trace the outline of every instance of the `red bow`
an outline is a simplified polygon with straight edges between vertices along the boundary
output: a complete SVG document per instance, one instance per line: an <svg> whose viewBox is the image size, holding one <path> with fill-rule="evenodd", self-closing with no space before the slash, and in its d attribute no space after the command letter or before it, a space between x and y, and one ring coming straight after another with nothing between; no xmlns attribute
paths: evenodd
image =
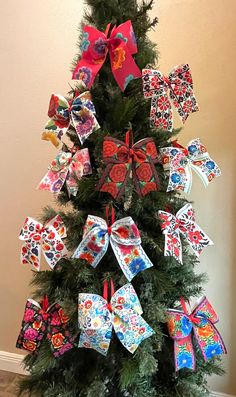
<svg viewBox="0 0 236 397"><path fill-rule="evenodd" d="M124 23L118 26L119 27L114 26L108 38L108 34L111 24L108 24L105 33L104 33L93 27L85 25L83 29L83 37L81 45L82 56L75 69L72 78L74 79L83 80L83 81L87 87L91 87L96 76L106 59L107 54L109 51L112 71L115 79L121 90L124 91L129 82L133 79L141 77L141 72L132 57L133 54L137 53L137 48L136 41L132 25L130 19Z"/></svg>
<svg viewBox="0 0 236 397"><path fill-rule="evenodd" d="M131 175L138 194L140 196L144 196L150 192L159 190L160 182L154 165L159 161L155 144L152 138L145 138L130 146L129 143L129 130L126 134L126 143L111 137L107 137L104 139L103 150L103 157L104 161L107 166L101 179L98 184L97 189L98 190L109 193L116 199L120 198L124 192L128 180Z"/></svg>

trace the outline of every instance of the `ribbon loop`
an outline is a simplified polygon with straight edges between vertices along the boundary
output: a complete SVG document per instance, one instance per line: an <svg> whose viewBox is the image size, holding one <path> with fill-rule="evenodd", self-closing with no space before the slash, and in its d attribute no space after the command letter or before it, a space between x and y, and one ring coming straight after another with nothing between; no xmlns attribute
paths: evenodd
<svg viewBox="0 0 236 397"><path fill-rule="evenodd" d="M42 248L45 258L50 267L53 269L58 261L62 258L67 257L67 250L62 240L62 239L66 237L66 230L63 222L60 216L58 215L43 225L32 218L27 217L19 235L19 239L25 242L22 247L21 252L21 263L24 264L28 263L32 265L34 269L38 271L40 270L40 266L41 248Z"/></svg>
<svg viewBox="0 0 236 397"><path fill-rule="evenodd" d="M91 87L96 76L103 64L109 51L112 72L117 83L122 91L124 91L129 82L134 79L141 77L141 73L132 56L132 55L137 53L137 45L131 22L130 20L116 27L116 26L112 29L109 38L108 34L109 29L106 29L105 34L92 26L84 26L83 31L83 37L81 45L82 55L73 73L72 79L82 80L87 87Z"/></svg>
<svg viewBox="0 0 236 397"><path fill-rule="evenodd" d="M170 73L168 77L163 75L159 70L145 68L142 72L143 86L144 98L151 98L150 127L172 131L173 127L173 115L170 101L168 95L169 90L169 95L183 122L184 123L190 114L199 110L193 91L193 84L190 69L188 64L183 64L174 68Z"/></svg>
<svg viewBox="0 0 236 397"><path fill-rule="evenodd" d="M175 216L165 211L158 211L159 217L161 221L161 226L162 232L165 236L165 243L164 256L172 256L178 261L182 264L182 246L181 242L180 235L181 234L186 238L193 251L196 256L200 255L203 249L209 245L213 245L213 243L210 239L205 233L195 222L195 217L193 209L191 204L187 204L179 210Z"/></svg>
<svg viewBox="0 0 236 397"><path fill-rule="evenodd" d="M95 216L89 215L86 222L83 235L83 238L73 255L73 258L85 259L91 266L96 267L107 251L109 243L109 241L118 262L123 272L128 280L131 281L133 277L142 271L153 266L153 265L142 248L140 234L138 229L131 217L124 218L113 223L110 229L104 219Z"/></svg>
<svg viewBox="0 0 236 397"><path fill-rule="evenodd" d="M90 348L96 350L105 356L108 351L112 335L113 328L120 341L127 350L133 354L142 341L154 334L153 329L141 318L142 309L136 293L131 284L128 283L113 294L110 304L105 298L95 294L89 294L83 293L79 294L79 303L78 307L79 313L79 327L81 331L79 343L79 347Z"/></svg>
<svg viewBox="0 0 236 397"><path fill-rule="evenodd" d="M45 130L42 135L42 140L47 140L52 142L54 146L58 147L61 140L68 130L71 124L74 127L82 145L92 132L100 128L95 116L95 108L92 101L90 92L87 91L75 97L70 103L62 95L56 94L52 94L49 105L48 115L50 119L45 126Z"/></svg>
<svg viewBox="0 0 236 397"><path fill-rule="evenodd" d="M195 356L192 341L192 333L193 331L205 361L207 361L216 355L227 353L222 339L214 324L218 321L218 317L206 297L204 297L200 302L192 313L188 314L186 309L182 311L171 309L167 310L168 320L167 324L170 336L174 341L175 365L177 371L183 368L195 369Z"/></svg>
<svg viewBox="0 0 236 397"><path fill-rule="evenodd" d="M59 151L57 157L51 163L48 168L48 171L41 181L37 187L37 189L41 190L45 190L49 191L53 193L59 193L61 190L65 182L68 192L69 198L71 195L76 196L78 189L78 181L84 176L91 174L92 170L90 160L89 152L87 148L79 150L70 152Z"/></svg>
<svg viewBox="0 0 236 397"><path fill-rule="evenodd" d="M129 147L129 140L126 133L126 143L111 137L105 137L103 145L103 158L106 168L96 188L97 190L111 194L115 199L119 199L125 191L130 175L132 177L137 193L141 198L152 191L158 191L160 186L159 178L155 166L158 161L158 157L156 147L153 138L146 138L141 140Z"/></svg>
<svg viewBox="0 0 236 397"><path fill-rule="evenodd" d="M206 187L215 177L222 175L220 169L214 161L210 157L205 146L201 142L199 138L195 139L190 141L186 148L178 144L176 141L172 142L173 147L168 147L160 149L160 153L161 159L164 169L169 170L169 181L167 191L178 190L182 190L187 193L190 192L192 185L192 168L201 179Z"/></svg>

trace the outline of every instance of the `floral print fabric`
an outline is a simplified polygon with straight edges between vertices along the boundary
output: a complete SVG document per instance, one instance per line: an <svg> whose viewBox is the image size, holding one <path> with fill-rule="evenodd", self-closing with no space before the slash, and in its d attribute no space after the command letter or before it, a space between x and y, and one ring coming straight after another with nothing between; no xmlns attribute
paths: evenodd
<svg viewBox="0 0 236 397"><path fill-rule="evenodd" d="M167 191L178 190L182 190L187 193L190 192L192 185L192 169L196 172L206 186L216 177L221 176L221 171L217 165L210 157L205 147L201 142L199 138L190 141L186 148L185 148L178 144L171 147L167 147L160 149L160 152L163 165L165 169L169 169L169 182Z"/></svg>
<svg viewBox="0 0 236 397"><path fill-rule="evenodd" d="M137 45L131 22L130 20L116 27L115 25L108 38L110 23L107 27L105 33L100 31L94 27L87 25L83 27L83 36L81 45L82 55L73 73L72 79L82 80L85 83L87 87L91 87L96 76L100 69L103 65L109 51L112 72L117 83L122 91L124 91L129 82L134 79L141 77L141 73L132 56L133 54L137 53Z"/></svg>
<svg viewBox="0 0 236 397"><path fill-rule="evenodd" d="M104 219L96 216L89 215L84 228L83 238L81 242L73 255L74 258L84 259L95 268L106 253L110 241L112 249L121 268L127 279L130 281L140 272L153 266L153 265L141 246L141 237L138 229L131 217L124 218L113 223L111 227L109 227Z"/></svg>
<svg viewBox="0 0 236 397"><path fill-rule="evenodd" d="M64 312L60 305L56 303L49 307L47 311L44 311L38 303L32 299L28 299L25 307L24 316L22 322L22 327L15 347L27 350L32 353L37 351L39 348L43 339L47 337L50 343L51 349L55 357L59 357L74 347L74 338L70 329L69 318Z"/></svg>
<svg viewBox="0 0 236 397"><path fill-rule="evenodd" d="M66 184L69 196L71 195L76 196L78 189L78 185L77 181L82 178L83 175L88 175L92 173L91 165L90 161L89 152L87 148L81 150L77 150L74 155L70 152L60 151L55 159L51 163L46 174L41 181L38 186L38 190L48 190L54 193L59 193L66 181Z"/></svg>
<svg viewBox="0 0 236 397"><path fill-rule="evenodd" d="M182 264L182 246L180 236L181 234L187 240L193 251L196 256L199 256L203 249L209 245L213 245L213 243L210 239L205 233L195 222L195 217L193 209L191 204L187 204L179 210L175 216L168 212L162 211L158 211L159 216L161 221L161 226L162 232L165 236L165 245L164 256L172 256L178 261Z"/></svg>
<svg viewBox="0 0 236 397"><path fill-rule="evenodd" d="M27 217L19 235L19 239L25 242L22 247L21 252L21 263L24 264L28 263L32 265L35 270L40 271L40 266L41 248L49 266L53 269L58 261L62 258L67 256L67 250L62 239L66 237L66 230L63 222L60 216L58 215L52 219L44 225L43 225L32 218L31 217Z"/></svg>
<svg viewBox="0 0 236 397"><path fill-rule="evenodd" d="M86 91L78 96L69 103L63 96L56 94L52 94L49 106L48 115L50 118L45 127L45 131L44 131L41 139L50 141L57 147L71 124L74 127L82 145L92 132L100 128L95 116L95 109L92 101L90 92Z"/></svg>
<svg viewBox="0 0 236 397"><path fill-rule="evenodd" d="M174 68L171 72L168 77L163 75L159 70L145 68L142 72L144 98L151 98L150 127L172 131L173 127L173 116L170 99L177 110L184 124L190 113L195 112L199 110L193 91L193 84L191 72L188 64L183 64Z"/></svg>
<svg viewBox="0 0 236 397"><path fill-rule="evenodd" d="M91 348L104 355L107 354L112 336L113 327L116 335L125 348L133 354L143 340L153 335L154 331L145 321L142 317L142 309L136 293L132 285L128 283L115 292L111 299L110 303L102 297L96 294L83 293L79 294L78 303L79 303L78 310L79 326L81 333L78 347Z"/></svg>
<svg viewBox="0 0 236 397"><path fill-rule="evenodd" d="M195 369L195 356L192 341L192 332L194 334L202 353L204 360L207 361L213 357L227 352L222 339L214 324L218 322L218 318L209 301L204 297L192 313L191 315L178 310L170 309L168 311L168 328L171 338L174 339L174 352L176 371L185 368Z"/></svg>
<svg viewBox="0 0 236 397"><path fill-rule="evenodd" d="M103 162L107 165L103 175L97 186L97 190L104 192L110 193L115 199L119 199L123 194L130 176L132 177L135 187L139 196L143 197L144 196L152 191L158 191L160 186L159 178L154 165L159 161L155 144L152 138L142 139L130 147L126 143L111 137L107 137L104 139L103 150Z"/></svg>

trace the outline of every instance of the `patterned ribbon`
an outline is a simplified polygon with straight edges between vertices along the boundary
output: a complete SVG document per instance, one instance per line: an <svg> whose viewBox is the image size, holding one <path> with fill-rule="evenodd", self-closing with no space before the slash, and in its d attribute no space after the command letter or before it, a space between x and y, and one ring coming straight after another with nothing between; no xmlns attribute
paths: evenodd
<svg viewBox="0 0 236 397"><path fill-rule="evenodd" d="M193 332L202 353L204 360L207 361L213 357L227 352L223 340L214 325L219 320L215 312L205 296L191 314L188 314L185 303L181 298L181 303L183 311L171 309L167 310L168 316L168 322L167 322L169 333L174 342L174 348L175 366L177 371L183 368L195 369L195 356L192 341L192 332Z"/></svg>
<svg viewBox="0 0 236 397"><path fill-rule="evenodd" d="M180 145L175 141L172 142L172 147L167 147L160 149L160 152L164 168L170 170L168 187L166 191L178 190L182 190L187 193L190 192L192 185L192 169L196 172L206 186L216 177L221 175L220 169L214 161L210 157L205 146L201 142L199 138L190 141L186 148Z"/></svg>
<svg viewBox="0 0 236 397"><path fill-rule="evenodd" d="M67 256L67 250L61 238L66 238L66 230L63 222L60 216L58 215L52 219L44 225L43 225L32 218L31 217L27 217L21 230L19 237L19 239L25 241L22 247L21 252L21 263L24 264L28 263L32 265L35 270L40 270L40 266L41 248L42 248L45 258L50 267L53 269L58 261L62 258Z"/></svg>
<svg viewBox="0 0 236 397"><path fill-rule="evenodd" d="M59 304L55 303L49 307L47 297L45 297L41 307L39 303L31 299L27 300L23 317L21 330L17 340L16 347L22 349L34 352L38 350L45 335L49 341L53 353L55 357L58 357L74 347L74 338L72 335L69 324L69 319Z"/></svg>
<svg viewBox="0 0 236 397"><path fill-rule="evenodd" d="M188 64L181 64L173 69L169 75L169 77L165 76L158 70L145 68L142 72L144 98L151 98L150 126L161 129L172 131L173 127L173 115L170 101L168 95L169 90L169 95L183 122L184 123L190 114L199 110L193 91L193 84L191 72Z"/></svg>
<svg viewBox="0 0 236 397"><path fill-rule="evenodd" d="M146 138L141 140L134 144L129 142L130 140L130 132L132 138L132 134L129 130L126 134L126 143L111 137L107 137L104 139L103 150L103 160L106 165L106 168L102 177L97 186L97 190L110 193L115 199L119 199L124 192L129 178L132 177L136 189L139 196L143 197L150 192L159 190L160 184L159 178L155 166L158 161L158 157L156 147L153 138Z"/></svg>
<svg viewBox="0 0 236 397"><path fill-rule="evenodd" d="M49 105L48 115L50 119L45 126L45 130L42 135L43 140L51 141L54 146L58 147L61 140L69 128L70 124L74 127L82 145L93 131L100 128L95 116L95 109L92 101L90 92L86 91L78 96L73 100L69 102L62 96L57 94L52 94Z"/></svg>
<svg viewBox="0 0 236 397"><path fill-rule="evenodd" d="M96 216L88 215L84 229L83 238L73 255L74 258L84 259L95 268L106 253L110 242L112 249L121 268L127 279L130 281L140 272L153 266L153 265L141 246L141 239L139 231L136 225L131 217L124 218L113 223L110 227L105 220Z"/></svg>
<svg viewBox="0 0 236 397"><path fill-rule="evenodd" d="M83 37L81 47L82 55L80 60L75 68L72 78L83 81L87 87L91 87L96 76L100 69L103 65L109 51L112 72L117 83L122 91L124 91L129 82L134 79L141 77L141 73L132 56L132 55L137 53L137 48L136 39L130 19L124 23L118 26L119 27L114 26L109 35L109 31L111 24L108 24L105 33L104 33L93 27L87 25L83 27Z"/></svg>
<svg viewBox="0 0 236 397"><path fill-rule="evenodd" d="M112 335L113 328L118 338L123 345L129 352L134 353L143 340L153 335L154 331L141 316L143 312L137 295L132 285L128 283L122 287L113 294L109 304L106 295L106 283L103 297L96 294L84 293L80 293L78 299L79 303L78 310L79 326L81 333L79 343L79 347L90 348L95 350L104 355L106 355L108 351Z"/></svg>
<svg viewBox="0 0 236 397"><path fill-rule="evenodd" d="M164 256L172 256L178 261L182 264L182 246L180 237L180 233L187 240L193 251L196 256L199 256L203 249L209 245L213 245L213 243L210 239L205 233L195 222L195 217L193 209L191 204L186 204L177 212L176 216L168 212L162 211L158 211L159 216L161 221L161 226L162 232L165 236L165 245Z"/></svg>
<svg viewBox="0 0 236 397"><path fill-rule="evenodd" d="M60 151L56 157L51 163L48 168L48 171L39 184L37 188L40 190L48 190L53 193L60 193L65 181L69 196L76 196L78 189L78 182L84 175L88 175L92 173L91 165L90 161L89 152L87 148L81 150L77 150L73 156L73 152L68 152Z"/></svg>

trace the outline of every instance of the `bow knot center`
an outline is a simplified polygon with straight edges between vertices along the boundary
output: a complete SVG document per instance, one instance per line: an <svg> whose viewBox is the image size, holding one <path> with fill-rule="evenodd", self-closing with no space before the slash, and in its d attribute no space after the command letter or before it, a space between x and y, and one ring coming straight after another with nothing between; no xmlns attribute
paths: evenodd
<svg viewBox="0 0 236 397"><path fill-rule="evenodd" d="M107 307L107 308L111 313L113 311L111 303L108 303L106 307Z"/></svg>
<svg viewBox="0 0 236 397"><path fill-rule="evenodd" d="M192 314L190 315L189 316L189 317L192 323L196 324L200 324L201 320L198 318L197 318Z"/></svg>
<svg viewBox="0 0 236 397"><path fill-rule="evenodd" d="M110 225L107 229L108 235L111 235L112 229L112 227Z"/></svg>
<svg viewBox="0 0 236 397"><path fill-rule="evenodd" d="M39 314L40 313L41 314L44 321L47 321L50 315L48 315L50 314L44 311L45 310L40 310Z"/></svg>
<svg viewBox="0 0 236 397"><path fill-rule="evenodd" d="M170 86L170 80L168 76L163 76L163 79L165 83L169 86Z"/></svg>

